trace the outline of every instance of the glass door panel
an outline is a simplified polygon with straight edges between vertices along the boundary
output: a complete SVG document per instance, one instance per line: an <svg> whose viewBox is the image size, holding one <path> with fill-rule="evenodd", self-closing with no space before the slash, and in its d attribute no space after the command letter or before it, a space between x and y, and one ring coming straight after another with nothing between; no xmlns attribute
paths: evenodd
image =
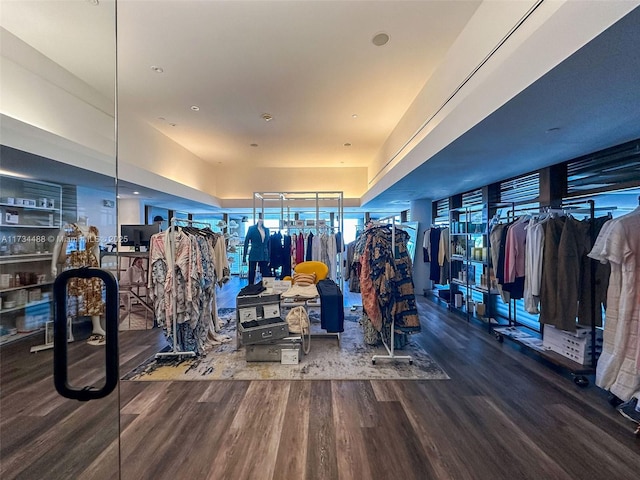
<svg viewBox="0 0 640 480"><path fill-rule="evenodd" d="M103 250L118 235L116 207L116 20L114 0L27 0L18 2L3 2L0 11L0 390L0 478L106 479L119 477L119 389L107 393L117 382L117 304L114 324L108 317L114 302L109 278L87 278L78 267L100 268ZM81 391L72 399L61 396L56 389L68 392ZM64 363L54 363L54 355L63 354ZM63 284L59 281L65 271L68 276Z"/></svg>

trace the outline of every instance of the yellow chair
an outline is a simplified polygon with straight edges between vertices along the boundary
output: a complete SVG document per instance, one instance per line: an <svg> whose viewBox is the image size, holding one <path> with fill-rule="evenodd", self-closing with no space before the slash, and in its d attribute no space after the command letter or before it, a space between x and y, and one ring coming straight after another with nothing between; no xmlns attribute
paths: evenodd
<svg viewBox="0 0 640 480"><path fill-rule="evenodd" d="M321 262L317 261L306 261L296 265L294 269L294 273L302 273L311 274L315 273L315 283L317 284L320 280L324 280L328 275L329 271L329 267L325 264ZM292 276L285 276L282 280L292 280Z"/></svg>

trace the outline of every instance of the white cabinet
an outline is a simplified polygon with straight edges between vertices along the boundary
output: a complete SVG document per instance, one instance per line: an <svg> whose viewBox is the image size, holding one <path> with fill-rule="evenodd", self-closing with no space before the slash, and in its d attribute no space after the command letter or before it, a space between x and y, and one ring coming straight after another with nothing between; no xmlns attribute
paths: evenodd
<svg viewBox="0 0 640 480"><path fill-rule="evenodd" d="M0 175L0 343L5 343L40 330L52 316L52 286L53 278L51 272L52 253L62 221L62 189L60 185Z"/></svg>

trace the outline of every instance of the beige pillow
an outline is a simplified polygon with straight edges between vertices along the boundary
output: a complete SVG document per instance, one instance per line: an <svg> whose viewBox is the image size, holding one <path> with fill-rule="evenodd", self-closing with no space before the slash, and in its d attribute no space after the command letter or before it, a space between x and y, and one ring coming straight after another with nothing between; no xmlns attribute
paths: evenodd
<svg viewBox="0 0 640 480"><path fill-rule="evenodd" d="M306 286L315 284L316 274L314 273L310 274L306 273L301 273L295 272L293 278L293 283L302 286Z"/></svg>

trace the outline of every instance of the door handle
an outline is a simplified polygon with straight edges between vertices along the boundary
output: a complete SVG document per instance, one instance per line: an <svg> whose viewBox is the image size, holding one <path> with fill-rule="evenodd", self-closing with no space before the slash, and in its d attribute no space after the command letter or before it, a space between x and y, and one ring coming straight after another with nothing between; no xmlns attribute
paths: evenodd
<svg viewBox="0 0 640 480"><path fill-rule="evenodd" d="M58 275L54 282L53 288L54 302L54 380L55 388L61 396L82 401L104 398L114 390L118 383L119 371L118 336L118 310L119 306L117 281L112 273L98 268L88 267L67 270ZM68 366L67 343L68 336L67 307L67 289L68 281L72 278L97 278L103 280L106 291L105 314L105 367L106 379L103 387L86 386L81 388L75 388L68 384Z"/></svg>

